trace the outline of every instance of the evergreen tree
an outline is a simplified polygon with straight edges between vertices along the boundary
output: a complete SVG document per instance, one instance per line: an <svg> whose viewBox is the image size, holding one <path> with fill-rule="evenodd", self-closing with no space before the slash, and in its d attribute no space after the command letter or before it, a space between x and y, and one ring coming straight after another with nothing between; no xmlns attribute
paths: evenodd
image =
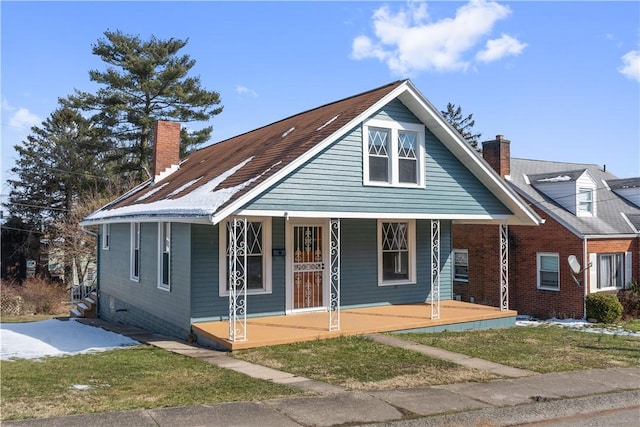
<svg viewBox="0 0 640 427"><path fill-rule="evenodd" d="M219 93L202 89L199 77L189 77L188 73L196 63L187 55L179 55L179 51L187 44L187 40L173 39L161 40L153 36L146 42L136 36L125 34L119 31L105 31L105 39L99 39L91 51L109 65L105 71L91 70L89 74L91 80L102 86L95 94L78 91L68 99L72 106L94 114L97 122L112 132L122 150L114 152L120 171L132 173L139 181L151 177L152 135L153 123L158 120L173 120L183 122L203 122L222 112ZM212 127L183 133L181 152L187 153L210 138Z"/></svg>
<svg viewBox="0 0 640 427"><path fill-rule="evenodd" d="M465 117L463 117L461 106L457 106L448 102L446 111L441 111L441 113L448 123L452 125L472 147L478 151L482 151L478 146L478 141L481 136L481 133L473 134L473 127L475 124L472 113Z"/></svg>
<svg viewBox="0 0 640 427"><path fill-rule="evenodd" d="M39 126L34 126L22 145L14 146L18 155L15 166L10 170L18 177L8 181L11 187L8 208L10 215L19 218L33 229L45 231L49 224L65 215L71 209L82 192L100 190L105 184L105 166L100 157L105 145L99 142L99 130L77 112L67 107L61 107L55 111Z"/></svg>

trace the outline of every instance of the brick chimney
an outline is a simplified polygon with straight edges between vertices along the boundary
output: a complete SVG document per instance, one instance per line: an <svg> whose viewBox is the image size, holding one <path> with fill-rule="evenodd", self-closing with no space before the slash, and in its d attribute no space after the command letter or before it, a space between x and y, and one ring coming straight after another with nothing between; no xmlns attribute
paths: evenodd
<svg viewBox="0 0 640 427"><path fill-rule="evenodd" d="M180 123L176 122L162 121L157 121L154 126L154 140L153 163L153 174L156 181L161 176L169 173L179 165L180 157Z"/></svg>
<svg viewBox="0 0 640 427"><path fill-rule="evenodd" d="M503 178L510 174L510 141L503 138L503 135L496 135L495 140L486 141L482 142L483 157L496 172Z"/></svg>

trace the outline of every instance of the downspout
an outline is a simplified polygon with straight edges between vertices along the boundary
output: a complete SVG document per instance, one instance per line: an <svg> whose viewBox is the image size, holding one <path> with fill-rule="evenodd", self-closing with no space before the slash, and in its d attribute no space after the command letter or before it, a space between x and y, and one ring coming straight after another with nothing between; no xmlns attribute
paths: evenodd
<svg viewBox="0 0 640 427"><path fill-rule="evenodd" d="M100 285L99 287L100 281L100 238L99 233L95 233L86 229L85 226L80 225L81 230L87 234L95 237L96 245L96 293L98 296L95 301L96 305L96 317L99 317L99 306L100 302L99 293Z"/></svg>
<svg viewBox="0 0 640 427"><path fill-rule="evenodd" d="M587 239L586 235L583 239L583 264L586 268L583 268L583 276L584 274L583 281L584 292L583 301L583 320L587 320L586 307L586 299L588 295L588 290L590 285L588 282L590 271L588 255L587 250Z"/></svg>

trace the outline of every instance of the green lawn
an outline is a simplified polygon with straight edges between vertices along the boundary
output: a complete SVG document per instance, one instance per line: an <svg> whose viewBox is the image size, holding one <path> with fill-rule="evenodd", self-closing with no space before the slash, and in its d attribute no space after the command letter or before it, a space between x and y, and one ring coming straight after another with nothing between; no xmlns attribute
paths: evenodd
<svg viewBox="0 0 640 427"><path fill-rule="evenodd" d="M516 327L512 328L469 332L445 332L434 334L403 334L398 336L419 343L429 345L515 367L535 371L541 373L617 367L640 366L640 338L627 336L585 332L554 326L541 325L536 327Z"/></svg>
<svg viewBox="0 0 640 427"><path fill-rule="evenodd" d="M299 390L261 380L254 379L233 371L225 370L199 360L168 352L151 346L143 345L127 349L121 349L92 354L46 358L40 361L26 360L0 361L2 420L25 418L42 418L73 414L186 405L231 401L266 399L298 394Z"/></svg>
<svg viewBox="0 0 640 427"><path fill-rule="evenodd" d="M494 375L474 370L442 360L434 359L418 353L377 343L363 337L342 337L333 339L236 351L232 353L232 357L274 368L316 380L341 386L350 389L362 389L366 390L443 384L467 381L483 381L498 378Z"/></svg>

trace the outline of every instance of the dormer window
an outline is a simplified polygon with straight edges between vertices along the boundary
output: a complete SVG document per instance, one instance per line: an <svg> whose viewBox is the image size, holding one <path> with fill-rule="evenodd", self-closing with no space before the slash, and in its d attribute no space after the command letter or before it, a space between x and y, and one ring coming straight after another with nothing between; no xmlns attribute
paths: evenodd
<svg viewBox="0 0 640 427"><path fill-rule="evenodd" d="M594 190L590 188L579 188L577 192L577 216L594 216Z"/></svg>
<svg viewBox="0 0 640 427"><path fill-rule="evenodd" d="M424 125L373 119L366 122L363 126L363 184L375 186L418 187L424 187L425 183L424 155L425 151L424 132Z"/></svg>

